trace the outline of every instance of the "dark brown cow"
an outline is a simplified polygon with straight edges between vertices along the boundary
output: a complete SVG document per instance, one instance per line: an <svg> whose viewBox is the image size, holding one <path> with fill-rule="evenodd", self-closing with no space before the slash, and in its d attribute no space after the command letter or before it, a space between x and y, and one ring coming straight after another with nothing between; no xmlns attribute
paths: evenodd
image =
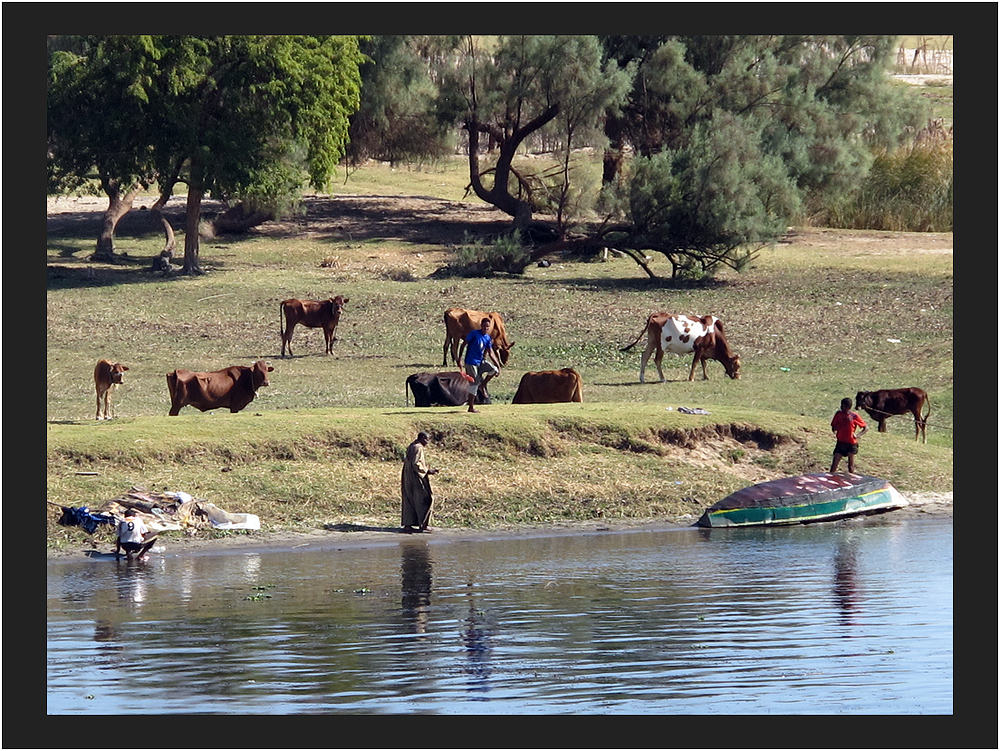
<svg viewBox="0 0 1000 751"><path fill-rule="evenodd" d="M503 319L498 312L485 312L460 308L450 308L444 312L444 321L446 332L443 350L443 366L448 364L448 354L450 349L452 360L458 365L458 351L461 344L472 331L480 329L482 319L487 316L491 321L490 336L502 366L506 366L510 353L510 349L516 342L508 340Z"/></svg>
<svg viewBox="0 0 1000 751"><path fill-rule="evenodd" d="M335 333L344 306L350 299L340 295L323 301L289 299L280 303L280 317L284 322L281 332L282 340L282 349L281 356L284 357L287 344L288 355L292 356L291 342L295 327L299 324L311 328L322 328L325 336L325 354L332 354L332 346L336 340Z"/></svg>
<svg viewBox="0 0 1000 751"><path fill-rule="evenodd" d="M707 359L714 359L722 363L728 376L733 379L740 379L741 358L732 352L725 336L721 320L711 315L699 317L658 312L649 316L645 327L634 342L620 350L624 352L632 348L646 333L647 345L641 359L639 382L645 382L644 373L650 354L656 352L655 363L662 383L665 379L662 368L662 360L664 351L676 354L694 354L688 381L693 381L696 365L701 362L704 380L708 380L706 365Z"/></svg>
<svg viewBox="0 0 1000 751"><path fill-rule="evenodd" d="M259 359L251 366L231 366L222 370L209 372L195 372L179 369L166 374L171 401L170 416L176 416L184 406L192 406L203 412L226 407L233 413L240 411L253 401L259 388L270 385L267 374L275 370L270 364Z"/></svg>
<svg viewBox="0 0 1000 751"><path fill-rule="evenodd" d="M512 404L532 404L570 402L582 402L582 379L578 372L571 368L536 372L527 372L522 376L516 393L512 400Z"/></svg>
<svg viewBox="0 0 1000 751"><path fill-rule="evenodd" d="M102 402L104 412L103 419L112 419L111 400L111 394L113 387L123 382L123 374L130 369L121 363L113 363L106 359L102 359L97 362L94 373L97 403L97 410L95 419L102 420Z"/></svg>
<svg viewBox="0 0 1000 751"><path fill-rule="evenodd" d="M915 440L919 440L923 435L923 442L926 443L926 423L930 410L929 397L925 391L919 388L908 388L858 392L856 396L856 408L865 410L878 424L878 431L885 433L887 429L885 424L888 417L912 412L915 422ZM926 414L921 415L925 404L927 408Z"/></svg>
<svg viewBox="0 0 1000 751"><path fill-rule="evenodd" d="M414 405L418 407L445 406L461 406L467 404L471 383L465 375L459 371L436 373L423 372L410 375L406 380L404 390L407 406L410 392L414 395ZM490 404L491 399L486 389L485 384L481 384L477 392L475 403L480 404Z"/></svg>

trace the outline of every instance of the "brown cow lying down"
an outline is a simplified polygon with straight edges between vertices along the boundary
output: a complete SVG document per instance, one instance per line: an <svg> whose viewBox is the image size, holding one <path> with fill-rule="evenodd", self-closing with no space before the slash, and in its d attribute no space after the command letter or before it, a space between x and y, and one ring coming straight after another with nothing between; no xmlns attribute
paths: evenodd
<svg viewBox="0 0 1000 751"><path fill-rule="evenodd" d="M171 400L170 416L176 416L184 406L192 406L203 412L220 408L228 408L233 413L240 411L254 400L258 388L269 385L267 374L275 370L270 364L259 359L251 366L231 366L222 370L210 372L195 372L179 369L166 374Z"/></svg>
<svg viewBox="0 0 1000 751"><path fill-rule="evenodd" d="M929 398L926 392L919 388L911 388L879 390L870 392L861 391L856 394L856 408L865 410L878 424L878 432L888 432L884 422L891 416L912 413L915 421L915 440L919 440L923 435L923 442L926 443L926 423L930 408ZM926 414L921 415L925 404L927 408Z"/></svg>
<svg viewBox="0 0 1000 751"><path fill-rule="evenodd" d="M512 400L512 404L556 403L561 402L582 402L582 379L578 372L571 368L565 368L558 370L525 373L521 379L516 393Z"/></svg>
<svg viewBox="0 0 1000 751"><path fill-rule="evenodd" d="M124 371L129 371L128 367L120 363L112 363L106 359L102 359L97 362L94 373L97 403L97 410L95 419L102 420L102 401L104 414L103 419L112 419L111 400L111 394L113 387L122 383Z"/></svg>
<svg viewBox="0 0 1000 751"><path fill-rule="evenodd" d="M332 354L332 346L336 340L335 333L344 306L350 299L339 295L335 297L320 301L292 299L285 300L280 304L279 319L284 319L284 325L281 330L282 342L282 350L281 357L285 356L286 344L289 357L292 356L291 342L295 327L299 324L309 328L323 328L326 354Z"/></svg>

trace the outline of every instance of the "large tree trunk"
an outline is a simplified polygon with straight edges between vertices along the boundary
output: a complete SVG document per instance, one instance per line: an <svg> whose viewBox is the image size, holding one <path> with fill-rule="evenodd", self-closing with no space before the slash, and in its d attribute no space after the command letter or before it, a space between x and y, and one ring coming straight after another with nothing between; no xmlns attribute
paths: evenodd
<svg viewBox="0 0 1000 751"><path fill-rule="evenodd" d="M120 184L114 180L101 177L102 188L109 198L109 204L102 218L102 224L95 251L89 260L105 262L114 262L115 258L114 249L115 230L121 218L131 210L134 200L140 189L139 184L132 184L123 196Z"/></svg>
<svg viewBox="0 0 1000 751"><path fill-rule="evenodd" d="M184 260L181 274L200 275L205 273L200 266L199 252L200 248L200 238L199 234L201 203L204 192L202 188L194 186L193 180L188 189L186 209Z"/></svg>
<svg viewBox="0 0 1000 751"><path fill-rule="evenodd" d="M154 223L159 223L164 230L165 238L165 245L158 257L153 260L151 269L154 271L171 272L172 268L171 263L176 245L174 231L168 220L163 216L162 209L171 196L172 187L161 193L157 201L149 209Z"/></svg>
<svg viewBox="0 0 1000 751"><path fill-rule="evenodd" d="M614 184L620 176L622 167L625 129L622 123L618 118L608 117L605 122L604 132L608 140L607 145L604 150L603 163L602 186Z"/></svg>
<svg viewBox="0 0 1000 751"><path fill-rule="evenodd" d="M521 200L510 193L509 182L512 171L512 163L518 147L526 137L538 130L558 115L559 105L552 105L546 111L524 126L514 131L509 138L503 138L501 133L473 119L467 121L465 127L469 135L470 181L476 195L482 200L493 205L513 218L513 224L516 229L525 229L530 225L532 214L532 206L530 201ZM496 138L500 146L500 152L494 170L494 184L491 190L486 190L482 183L482 173L479 169L478 156L479 132L487 133L491 138Z"/></svg>

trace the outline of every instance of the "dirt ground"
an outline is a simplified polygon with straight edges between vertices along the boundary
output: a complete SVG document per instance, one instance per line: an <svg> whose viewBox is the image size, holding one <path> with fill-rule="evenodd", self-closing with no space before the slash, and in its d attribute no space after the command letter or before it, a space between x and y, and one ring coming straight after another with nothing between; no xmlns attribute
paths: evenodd
<svg viewBox="0 0 1000 751"><path fill-rule="evenodd" d="M151 555L206 554L249 552L275 552L305 549L316 550L396 544L405 539L423 540L434 543L594 534L632 530L658 531L691 527L697 519L693 516L674 519L644 519L578 522L532 526L525 525L485 530L466 528L434 527L428 534L404 535L399 528L359 523L332 525L330 529L314 529L302 532L265 530L215 539L167 537L153 549ZM888 512L892 519L912 519L930 516L953 516L953 493L910 493L905 495L910 506ZM115 548L112 543L85 540L81 531L80 545L47 552L47 559L95 557L111 557ZM861 524L884 518L878 515L835 522Z"/></svg>
<svg viewBox="0 0 1000 751"><path fill-rule="evenodd" d="M349 241L391 239L446 248L463 242L468 230L480 235L498 233L509 226L510 218L487 204L456 201L420 196L307 195L303 201L305 214L280 221L268 222L253 229L252 234L279 238L283 236L309 237ZM819 228L795 227L780 242L803 246L833 245L860 253L883 254L919 253L952 254L954 236L950 233L913 233L867 232ZM107 206L107 199L86 197L47 197L47 210L50 231L84 223L93 223L95 237L101 214ZM119 229L141 225L146 220L142 209L155 202L153 197L137 198L132 212L122 219ZM185 195L170 198L164 212L176 230L183 227ZM207 219L223 208L220 203L205 200L203 213ZM387 260L385 252L380 250L380 258Z"/></svg>

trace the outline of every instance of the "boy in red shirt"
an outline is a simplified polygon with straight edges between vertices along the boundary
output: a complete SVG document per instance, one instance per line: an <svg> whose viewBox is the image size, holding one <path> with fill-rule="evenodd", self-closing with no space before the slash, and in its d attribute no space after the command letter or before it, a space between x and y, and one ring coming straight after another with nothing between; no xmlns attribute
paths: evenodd
<svg viewBox="0 0 1000 751"><path fill-rule="evenodd" d="M853 474L855 470L855 459L858 449L858 440L867 430L867 423L856 413L851 411L852 401L849 397L841 400L841 408L834 416L831 422L831 427L836 435L836 440L830 472L836 472L842 457L846 456L848 460L848 471ZM859 433L855 434L857 428L861 429Z"/></svg>

